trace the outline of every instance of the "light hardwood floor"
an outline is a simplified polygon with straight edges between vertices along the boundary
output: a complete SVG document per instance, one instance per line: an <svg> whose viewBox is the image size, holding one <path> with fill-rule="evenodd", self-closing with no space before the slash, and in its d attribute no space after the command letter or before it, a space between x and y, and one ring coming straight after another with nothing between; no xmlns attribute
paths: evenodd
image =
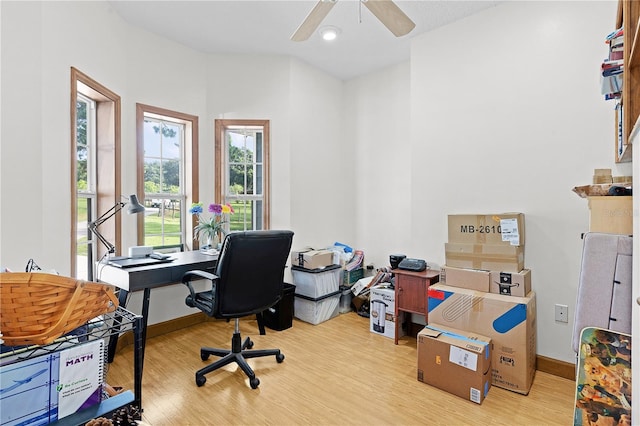
<svg viewBox="0 0 640 426"><path fill-rule="evenodd" d="M149 339L146 348L142 396L143 420L154 426L171 425L441 425L567 425L573 422L574 381L537 371L530 393L526 396L493 386L481 406L420 382L416 378L416 339L409 337L401 338L397 346L389 339L369 332L368 319L351 312L314 326L295 319L292 327L280 332L267 329L267 335L259 335L255 319L243 319L240 324L243 338L249 335L255 343L254 349L279 347L287 358L279 365L273 356L249 360L261 382L257 390L251 389L244 373L234 364L210 373L204 386L197 387L194 378L195 371L205 365L199 354L200 346L229 347L234 322L211 321ZM107 383L133 389L132 346L127 346L118 352L113 363L108 366Z"/></svg>

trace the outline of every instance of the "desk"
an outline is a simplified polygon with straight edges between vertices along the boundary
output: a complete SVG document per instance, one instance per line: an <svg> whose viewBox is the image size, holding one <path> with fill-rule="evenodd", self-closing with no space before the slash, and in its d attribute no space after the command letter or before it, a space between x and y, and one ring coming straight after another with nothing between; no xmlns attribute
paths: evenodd
<svg viewBox="0 0 640 426"><path fill-rule="evenodd" d="M198 251L188 251L186 252L172 253L171 257L176 259L171 262L155 264L129 268L120 268L106 264L98 265L98 272L99 281L111 284L120 288L119 295L119 305L126 308L127 293L135 291L144 291L142 310L142 361L144 361L144 354L150 297L150 289L180 283L185 272L197 269L213 273L219 256L206 255ZM112 363L119 335L115 333L109 340L107 362Z"/></svg>

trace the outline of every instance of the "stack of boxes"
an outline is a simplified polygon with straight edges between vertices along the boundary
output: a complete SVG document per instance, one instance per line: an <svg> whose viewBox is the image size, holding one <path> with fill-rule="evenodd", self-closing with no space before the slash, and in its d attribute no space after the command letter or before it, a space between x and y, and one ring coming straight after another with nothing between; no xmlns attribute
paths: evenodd
<svg viewBox="0 0 640 426"><path fill-rule="evenodd" d="M339 304L341 295L340 286L342 282L342 266L333 264L333 252L326 250L303 249L294 251L291 255L292 273L293 282L295 286L294 311L294 316L303 321L316 325L335 317L339 312Z"/></svg>
<svg viewBox="0 0 640 426"><path fill-rule="evenodd" d="M442 269L439 283L431 286L428 291L428 327L461 335L464 343L466 334L473 333L487 338L491 343L491 384L500 387L523 394L529 393L535 371L536 349L536 304L535 293L531 291L531 271L524 268L524 213L507 213L487 215L450 215L448 219L448 241L445 247L445 265ZM425 346L431 344L432 339L423 338ZM419 363L422 342L418 339Z"/></svg>

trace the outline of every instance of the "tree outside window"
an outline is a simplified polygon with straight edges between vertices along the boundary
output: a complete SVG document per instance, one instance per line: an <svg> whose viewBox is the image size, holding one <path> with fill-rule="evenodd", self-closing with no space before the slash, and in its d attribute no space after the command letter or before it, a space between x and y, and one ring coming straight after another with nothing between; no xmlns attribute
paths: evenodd
<svg viewBox="0 0 640 426"><path fill-rule="evenodd" d="M147 210L142 221L143 233L138 236L140 244L154 247L158 251L171 251L189 249L191 244L191 218L186 212L195 191L197 194L197 117L146 105L137 104L138 152L142 154L138 160L141 191L144 195L144 203Z"/></svg>
<svg viewBox="0 0 640 426"><path fill-rule="evenodd" d="M222 203L231 203L235 213L230 217L230 231L236 231L269 229L269 122L265 120L215 120L215 128L216 200Z"/></svg>

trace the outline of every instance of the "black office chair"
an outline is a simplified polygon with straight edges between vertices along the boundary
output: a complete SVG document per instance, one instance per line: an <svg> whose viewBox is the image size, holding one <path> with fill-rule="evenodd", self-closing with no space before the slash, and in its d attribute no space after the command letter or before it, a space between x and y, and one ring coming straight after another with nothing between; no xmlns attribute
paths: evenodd
<svg viewBox="0 0 640 426"><path fill-rule="evenodd" d="M253 343L249 337L242 341L239 329L239 318L260 313L277 303L282 298L284 273L292 242L293 232L287 231L266 230L261 231L234 232L226 235L216 269L216 275L199 270L189 271L184 274L182 281L190 290L185 302L188 306L198 308L209 316L220 319L235 319L235 327L230 350L205 347L201 348L201 358L204 362L211 355L223 357L196 372L195 379L197 385L202 386L207 381L204 375L232 362L236 362L249 378L251 387L256 390L260 382L245 358L250 358L275 355L278 364L284 360L284 356L279 349L251 350ZM190 281L204 279L212 281L211 290L196 293Z"/></svg>

